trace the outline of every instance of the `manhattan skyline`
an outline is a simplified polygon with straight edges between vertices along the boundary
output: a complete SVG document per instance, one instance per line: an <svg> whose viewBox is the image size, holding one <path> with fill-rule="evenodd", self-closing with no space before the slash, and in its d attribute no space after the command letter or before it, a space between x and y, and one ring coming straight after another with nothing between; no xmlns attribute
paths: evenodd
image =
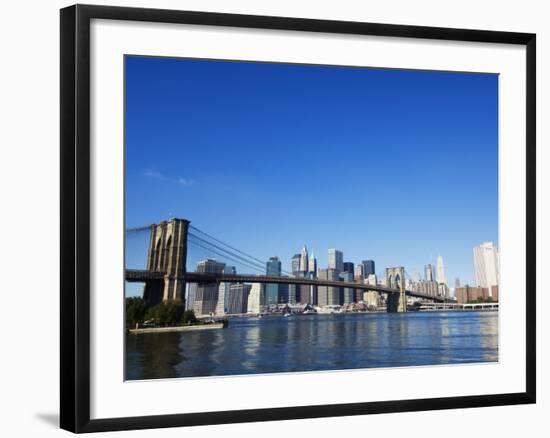
<svg viewBox="0 0 550 438"><path fill-rule="evenodd" d="M439 255L444 257L446 279L459 277L462 283L474 283L472 248L486 241L498 242L498 76L490 74L432 72L324 66L133 57L126 58L126 227L142 225L173 217L186 217L195 225L263 260L278 256L285 271L290 269L290 259L304 244L315 253L319 266L328 266L327 249L343 250L345 261L375 260L378 271L390 266L404 265L410 273L421 272L427 263L435 264Z"/></svg>

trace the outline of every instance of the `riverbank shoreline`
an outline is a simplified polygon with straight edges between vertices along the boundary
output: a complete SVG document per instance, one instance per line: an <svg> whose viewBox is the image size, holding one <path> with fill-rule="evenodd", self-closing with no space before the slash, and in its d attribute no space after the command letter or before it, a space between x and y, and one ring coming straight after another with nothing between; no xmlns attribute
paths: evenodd
<svg viewBox="0 0 550 438"><path fill-rule="evenodd" d="M224 328L224 323L215 323L211 324L192 325L186 326L164 327L152 327L133 329L129 329L128 333L134 334L153 333L181 332L192 331L211 330L220 329Z"/></svg>
<svg viewBox="0 0 550 438"><path fill-rule="evenodd" d="M428 312L432 313L437 312L498 312L498 308L469 308L445 308L419 309L409 310L402 314L413 313L423 313ZM295 313L289 314L293 317L314 316L323 316L332 315L336 316L353 315L369 315L384 314L389 313L385 310L378 310L376 311L342 312L321 312L305 314L301 313ZM220 318L231 319L261 318L268 317L266 318L281 317L285 315L281 313L264 313L260 314L254 313L249 314L225 314L220 316ZM212 318L216 319L217 317L208 316L208 318Z"/></svg>

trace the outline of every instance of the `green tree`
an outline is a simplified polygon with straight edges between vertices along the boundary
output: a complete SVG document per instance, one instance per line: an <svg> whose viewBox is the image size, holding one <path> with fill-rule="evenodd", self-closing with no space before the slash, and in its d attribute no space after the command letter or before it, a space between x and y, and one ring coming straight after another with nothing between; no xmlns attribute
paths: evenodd
<svg viewBox="0 0 550 438"><path fill-rule="evenodd" d="M184 312L184 307L180 300L165 301L146 310L145 319L149 320L152 319L159 326L175 326L181 323Z"/></svg>
<svg viewBox="0 0 550 438"><path fill-rule="evenodd" d="M182 322L185 324L194 324L198 322L198 320L193 310L186 310L183 315Z"/></svg>
<svg viewBox="0 0 550 438"><path fill-rule="evenodd" d="M130 329L135 328L137 323L143 323L147 309L147 304L142 298L138 297L127 297L125 304L125 316L126 328Z"/></svg>

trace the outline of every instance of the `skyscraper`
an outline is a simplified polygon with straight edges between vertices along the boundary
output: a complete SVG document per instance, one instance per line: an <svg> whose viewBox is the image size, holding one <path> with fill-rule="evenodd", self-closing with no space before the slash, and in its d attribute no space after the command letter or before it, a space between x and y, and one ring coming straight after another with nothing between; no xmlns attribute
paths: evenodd
<svg viewBox="0 0 550 438"><path fill-rule="evenodd" d="M336 305L340 304L340 287L324 286L318 286L318 296L317 303L319 306ZM339 271L335 269L318 269L318 278L323 280L338 281L339 279Z"/></svg>
<svg viewBox="0 0 550 438"><path fill-rule="evenodd" d="M187 291L185 303L185 309L188 310L193 310L194 306L194 303L196 296L198 284L196 283L187 283L186 287Z"/></svg>
<svg viewBox="0 0 550 438"><path fill-rule="evenodd" d="M362 264L359 264L355 266L354 271L354 275L355 281L357 281L362 282L365 277L364 276L364 268Z"/></svg>
<svg viewBox="0 0 550 438"><path fill-rule="evenodd" d="M427 264L424 269L425 271L425 281L427 281L429 282L434 280L433 273L433 268L432 264Z"/></svg>
<svg viewBox="0 0 550 438"><path fill-rule="evenodd" d="M222 282L224 283L220 283L218 293L218 299L215 311L215 314L220 315L224 315L227 311L227 305L228 293L231 283Z"/></svg>
<svg viewBox="0 0 550 438"><path fill-rule="evenodd" d="M499 284L499 256L497 247L491 242L485 242L480 245L473 248L474 259L475 277L477 286L491 289L491 286L495 286Z"/></svg>
<svg viewBox="0 0 550 438"><path fill-rule="evenodd" d="M348 272L352 274L353 276L354 272L354 263L352 262L344 262L343 265L343 270L344 272Z"/></svg>
<svg viewBox="0 0 550 438"><path fill-rule="evenodd" d="M308 276L311 278L317 278L317 261L315 257L313 251L309 258ZM313 285L309 287L309 298L308 303L313 305L317 305L317 286Z"/></svg>
<svg viewBox="0 0 550 438"><path fill-rule="evenodd" d="M292 284L288 284L288 300L285 300L290 304L295 304L299 302L300 296L299 298L300 292L300 285Z"/></svg>
<svg viewBox="0 0 550 438"><path fill-rule="evenodd" d="M301 262L301 254L296 254L292 257L291 262L291 271L293 275L298 275L296 274L300 272Z"/></svg>
<svg viewBox="0 0 550 438"><path fill-rule="evenodd" d="M299 270L302 272L306 272L307 274L309 267L309 262L308 253L306 245L304 245L301 251L300 256L300 261Z"/></svg>
<svg viewBox="0 0 550 438"><path fill-rule="evenodd" d="M312 278L317 276L317 261L315 257L313 252L312 251L310 258L309 256L309 261L308 272Z"/></svg>
<svg viewBox="0 0 550 438"><path fill-rule="evenodd" d="M304 273L301 271L302 265L302 254L295 254L291 260L291 271L293 277L302 277ZM294 304L299 301L300 297L300 285L292 284L288 284L288 297L285 302L292 304ZM279 303L281 303L281 297L279 297Z"/></svg>
<svg viewBox="0 0 550 438"><path fill-rule="evenodd" d="M265 305L265 285L261 283L253 283L250 290L248 297L247 312L256 314L262 312Z"/></svg>
<svg viewBox="0 0 550 438"><path fill-rule="evenodd" d="M282 304L291 302L290 301L290 299L289 284L279 284L278 293L278 304Z"/></svg>
<svg viewBox="0 0 550 438"><path fill-rule="evenodd" d="M363 274L364 278L368 278L369 275L377 273L375 271L375 262L372 260L364 260L360 263L363 265Z"/></svg>
<svg viewBox="0 0 550 438"><path fill-rule="evenodd" d="M196 286L193 307L195 314L200 315L207 315L215 312L218 302L218 284L201 284ZM198 262L196 272L207 273L221 273L225 267L225 263L218 262L212 259L207 259Z"/></svg>
<svg viewBox="0 0 550 438"><path fill-rule="evenodd" d="M268 283L265 287L265 301L266 305L276 305L279 301L279 284L275 283ZM271 257L266 264L266 276L281 276L281 262L278 257Z"/></svg>
<svg viewBox="0 0 550 438"><path fill-rule="evenodd" d="M237 283L239 284L231 284L228 293L228 297L227 314L238 314L247 313L248 298L250 293L251 285L249 284Z"/></svg>
<svg viewBox="0 0 550 438"><path fill-rule="evenodd" d="M227 266L223 269L223 273L225 274L229 274L233 275L237 274L237 271L235 266ZM226 308L228 303L228 299L226 296L224 299L224 304ZM228 290L229 286L232 283L220 283L226 285L226 291Z"/></svg>
<svg viewBox="0 0 550 438"><path fill-rule="evenodd" d="M218 299L215 311L216 314L223 314L227 312L228 297L227 293L231 284L232 283L223 282L219 284ZM236 268L233 266L227 266L223 268L223 273L228 274L236 274Z"/></svg>
<svg viewBox="0 0 550 438"><path fill-rule="evenodd" d="M442 256L438 256L437 261L437 276L436 281L440 284L446 284L446 279L444 269L443 259Z"/></svg>
<svg viewBox="0 0 550 438"><path fill-rule="evenodd" d="M350 304L356 301L355 293L355 289L351 288L342 287L342 292L343 304ZM354 276L353 271L345 271L340 274L340 279L345 282L354 282Z"/></svg>
<svg viewBox="0 0 550 438"><path fill-rule="evenodd" d="M328 269L331 269L339 271L337 272L341 272L344 270L343 261L343 252L332 248L328 250Z"/></svg>

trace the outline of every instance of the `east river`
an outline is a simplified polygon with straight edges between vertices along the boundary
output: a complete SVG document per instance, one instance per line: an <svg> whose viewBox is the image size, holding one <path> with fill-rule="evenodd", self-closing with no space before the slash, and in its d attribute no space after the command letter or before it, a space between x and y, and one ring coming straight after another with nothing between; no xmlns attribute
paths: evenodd
<svg viewBox="0 0 550 438"><path fill-rule="evenodd" d="M184 377L210 376L383 367L392 367L498 361L498 311L435 311L433 312L332 314L320 315L296 315L286 318L279 316L267 316L260 318L231 318L228 328L203 331L126 335L126 380Z"/></svg>

